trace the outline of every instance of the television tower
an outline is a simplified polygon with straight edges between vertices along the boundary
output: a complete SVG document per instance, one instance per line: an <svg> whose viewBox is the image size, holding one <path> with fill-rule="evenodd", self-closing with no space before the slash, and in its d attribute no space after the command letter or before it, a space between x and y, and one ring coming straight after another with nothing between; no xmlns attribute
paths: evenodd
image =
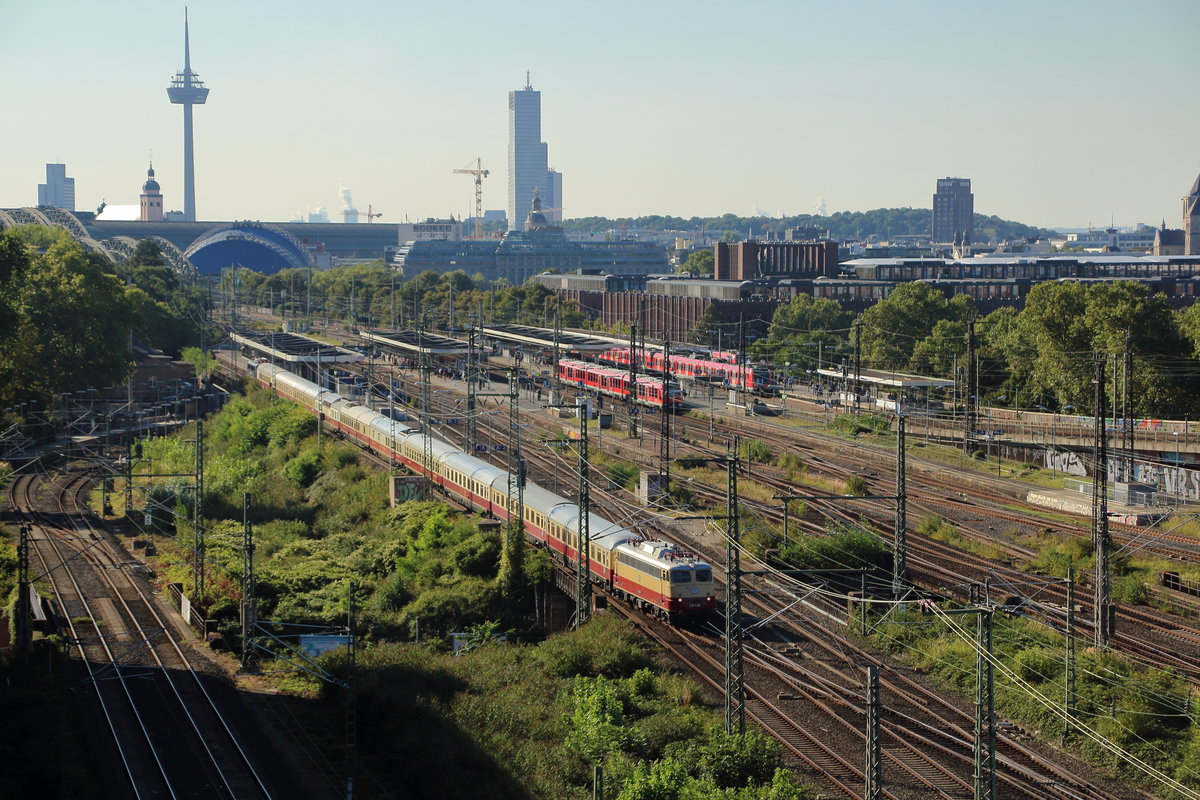
<svg viewBox="0 0 1200 800"><path fill-rule="evenodd" d="M191 69L187 11L185 6L185 64L183 70L175 75L167 91L171 103L184 105L184 217L186 221L196 221L193 143L193 126L192 105L205 103L209 90Z"/></svg>

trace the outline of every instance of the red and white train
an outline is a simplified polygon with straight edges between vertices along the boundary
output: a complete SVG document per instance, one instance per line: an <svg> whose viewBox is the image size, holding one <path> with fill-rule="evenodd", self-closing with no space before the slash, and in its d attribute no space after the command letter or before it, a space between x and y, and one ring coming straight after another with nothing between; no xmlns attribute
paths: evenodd
<svg viewBox="0 0 1200 800"><path fill-rule="evenodd" d="M280 396L300 404L317 415L320 421L363 447L396 461L479 511L507 521L514 505L508 501L509 472L435 437L428 437L433 463L426 464L426 434L266 362L253 368L258 383ZM707 614L717 607L712 567L697 556L665 541L647 539L614 522L588 512L589 544L588 562L591 579L645 611L672 620ZM579 505L527 480L523 489L524 531L535 544L546 548L569 565L577 562L579 542Z"/></svg>
<svg viewBox="0 0 1200 800"><path fill-rule="evenodd" d="M563 359L559 361L557 375L560 381L592 389L602 394L622 399L629 399L631 382L629 372L579 361ZM637 404L679 412L683 404L682 392L677 382L672 381L664 387L664 382L660 379L639 375L634 383Z"/></svg>
<svg viewBox="0 0 1200 800"><path fill-rule="evenodd" d="M744 365L713 359L696 358L675 354L669 355L669 360L661 350L639 349L637 367L648 372L664 374L669 364L669 371L673 377L696 379L763 394L769 394L774 388L767 367ZM604 363L628 369L631 352L629 348L613 348L601 354L599 360Z"/></svg>

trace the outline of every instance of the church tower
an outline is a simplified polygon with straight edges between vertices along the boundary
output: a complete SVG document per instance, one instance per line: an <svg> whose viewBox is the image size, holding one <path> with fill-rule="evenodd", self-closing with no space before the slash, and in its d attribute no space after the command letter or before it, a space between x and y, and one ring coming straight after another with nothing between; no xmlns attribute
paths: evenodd
<svg viewBox="0 0 1200 800"><path fill-rule="evenodd" d="M164 221L163 203L159 185L155 178L155 173L151 164L147 173L147 179L143 186L143 190L140 199L140 221Z"/></svg>
<svg viewBox="0 0 1200 800"><path fill-rule="evenodd" d="M1191 189L1189 195L1183 198L1183 210L1182 225L1185 237L1184 254L1189 255L1200 255L1200 176L1198 176Z"/></svg>

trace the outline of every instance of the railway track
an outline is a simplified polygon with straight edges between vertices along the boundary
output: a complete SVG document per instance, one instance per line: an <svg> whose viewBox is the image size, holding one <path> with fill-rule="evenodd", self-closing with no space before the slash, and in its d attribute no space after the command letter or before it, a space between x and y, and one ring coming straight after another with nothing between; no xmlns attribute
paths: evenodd
<svg viewBox="0 0 1200 800"><path fill-rule="evenodd" d="M9 503L29 525L31 552L50 584L97 701L102 719L128 784L128 795L137 798L171 798L202 797L260 800L285 796L273 791L264 773L252 759L229 717L228 699L216 697L225 691L219 681L194 663L179 633L135 575L139 566L126 560L104 532L94 528L81 497L91 482L88 475L79 473L57 480L46 475L20 475L9 484Z"/></svg>

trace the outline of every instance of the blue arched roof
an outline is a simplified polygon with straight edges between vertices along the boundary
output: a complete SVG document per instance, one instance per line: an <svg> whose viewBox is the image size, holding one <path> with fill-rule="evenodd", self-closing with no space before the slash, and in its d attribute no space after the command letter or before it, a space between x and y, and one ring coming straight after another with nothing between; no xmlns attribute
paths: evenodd
<svg viewBox="0 0 1200 800"><path fill-rule="evenodd" d="M311 256L298 239L284 231L271 226L253 222L240 222L218 228L203 235L190 245L185 254L200 274L219 274L221 270L235 265L270 274L286 268L300 268L312 266Z"/></svg>

